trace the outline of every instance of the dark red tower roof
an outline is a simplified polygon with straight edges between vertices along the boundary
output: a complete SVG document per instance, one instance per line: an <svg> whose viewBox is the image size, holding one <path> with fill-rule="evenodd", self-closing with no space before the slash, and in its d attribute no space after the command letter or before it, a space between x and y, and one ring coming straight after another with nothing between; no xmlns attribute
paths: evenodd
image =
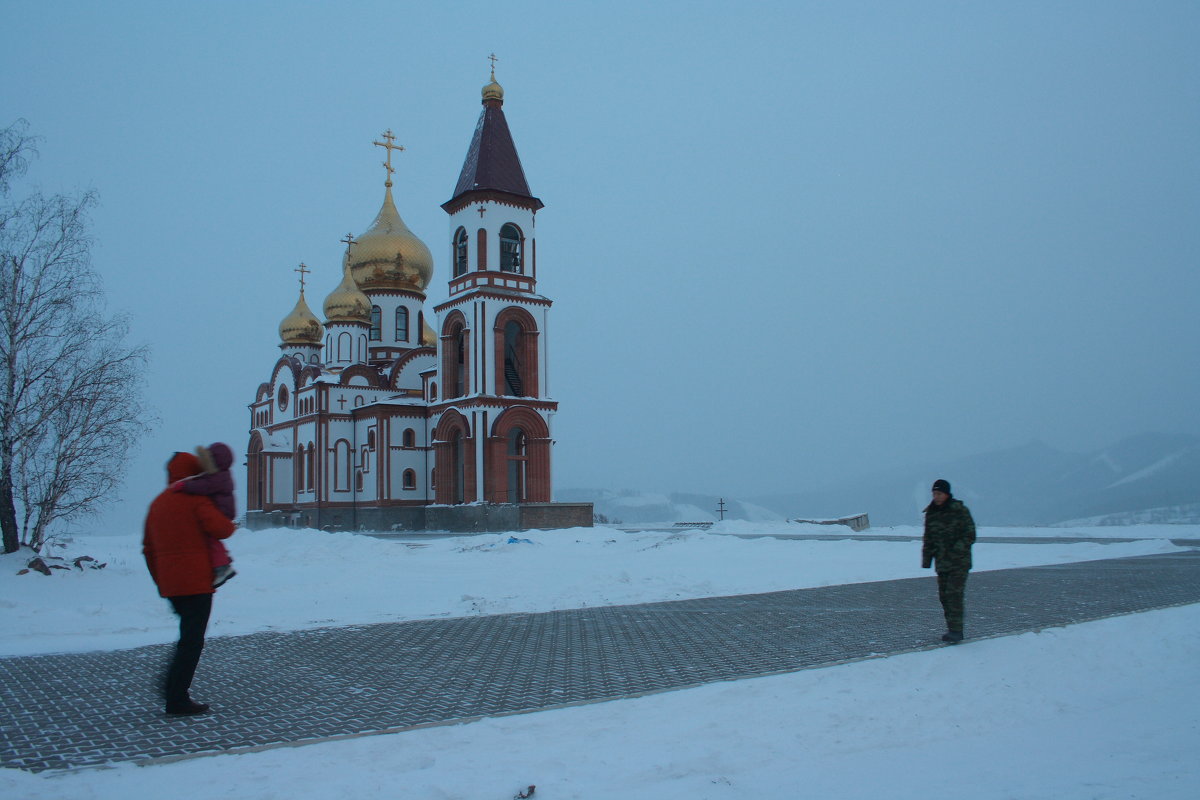
<svg viewBox="0 0 1200 800"><path fill-rule="evenodd" d="M502 91L494 81L485 90L482 111L452 198L441 206L449 213L483 195L495 196L522 206L532 206L535 211L545 205L537 198L532 196L502 108Z"/></svg>

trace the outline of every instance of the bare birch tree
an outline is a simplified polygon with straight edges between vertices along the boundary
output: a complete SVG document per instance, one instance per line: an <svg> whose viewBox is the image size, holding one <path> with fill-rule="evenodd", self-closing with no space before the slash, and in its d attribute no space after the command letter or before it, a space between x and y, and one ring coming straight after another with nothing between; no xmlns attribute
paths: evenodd
<svg viewBox="0 0 1200 800"><path fill-rule="evenodd" d="M147 427L141 396L142 376L147 357L145 348L124 345L128 327L125 317L105 315L99 278L92 268L87 213L96 201L92 192L75 197L34 192L19 201L9 201L12 180L24 173L33 144L23 120L0 132L0 525L4 552L14 552L21 544L40 549L52 524L95 511L100 502L112 498L124 472L127 450Z"/></svg>

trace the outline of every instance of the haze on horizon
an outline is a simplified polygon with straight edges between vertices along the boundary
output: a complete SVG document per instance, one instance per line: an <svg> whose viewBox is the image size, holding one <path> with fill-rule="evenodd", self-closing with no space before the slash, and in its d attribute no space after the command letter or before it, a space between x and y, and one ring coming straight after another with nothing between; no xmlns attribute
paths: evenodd
<svg viewBox="0 0 1200 800"><path fill-rule="evenodd" d="M492 52L508 118L532 191L547 204L538 215L539 291L554 301L550 329L556 488L626 488L750 495L816 486L894 465L931 462L1037 441L1082 453L1147 430L1199 434L1200 292L1200 7L1192 3L753 3L738 11L724 3L460 4L445 8L393 3L172 5L9 0L0 32L0 68L7 78L0 125L27 118L41 154L15 192L99 190L94 261L114 310L132 314L132 339L154 349L146 395L163 422L128 458L130 477L110 524L137 525L170 452L221 439L244 453L252 397L278 356L278 324L296 302L298 262L311 267L307 296L314 311L340 280L341 237L367 229L382 201L384 173L373 140L390 128L407 150L395 158L397 208L436 257L427 309L446 297L449 232L444 211L471 138Z"/></svg>

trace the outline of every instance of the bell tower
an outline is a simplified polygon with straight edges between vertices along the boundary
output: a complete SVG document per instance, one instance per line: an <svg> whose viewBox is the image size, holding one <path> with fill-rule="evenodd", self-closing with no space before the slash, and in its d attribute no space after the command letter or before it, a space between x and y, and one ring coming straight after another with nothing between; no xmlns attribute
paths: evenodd
<svg viewBox="0 0 1200 800"><path fill-rule="evenodd" d="M549 375L545 331L551 301L537 292L536 214L545 204L531 193L503 111L504 89L496 82L492 55L491 80L482 90L482 110L452 198L441 206L449 215L449 299L436 308L439 322L438 366L442 382L441 413L434 431L437 471L436 503L488 502L493 503L549 502L551 498L550 423L558 404L549 399Z"/></svg>

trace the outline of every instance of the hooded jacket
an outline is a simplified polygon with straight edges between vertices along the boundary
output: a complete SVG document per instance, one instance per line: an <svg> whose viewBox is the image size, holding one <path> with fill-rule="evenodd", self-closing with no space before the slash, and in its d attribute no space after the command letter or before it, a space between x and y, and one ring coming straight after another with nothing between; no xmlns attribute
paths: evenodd
<svg viewBox="0 0 1200 800"><path fill-rule="evenodd" d="M209 498L171 491L168 487L151 503L144 527L143 552L150 573L162 597L170 597L213 593L212 567L206 537L228 538L237 527L220 512ZM168 484L173 483L201 471L197 457L187 453L176 453L168 463Z"/></svg>
<svg viewBox="0 0 1200 800"><path fill-rule="evenodd" d="M196 451L201 474L173 484L172 488L193 495L204 495L210 497L220 511L231 520L236 517L236 508L234 496L234 483L230 470L233 460L232 450L226 444L218 442L207 448L199 447Z"/></svg>

